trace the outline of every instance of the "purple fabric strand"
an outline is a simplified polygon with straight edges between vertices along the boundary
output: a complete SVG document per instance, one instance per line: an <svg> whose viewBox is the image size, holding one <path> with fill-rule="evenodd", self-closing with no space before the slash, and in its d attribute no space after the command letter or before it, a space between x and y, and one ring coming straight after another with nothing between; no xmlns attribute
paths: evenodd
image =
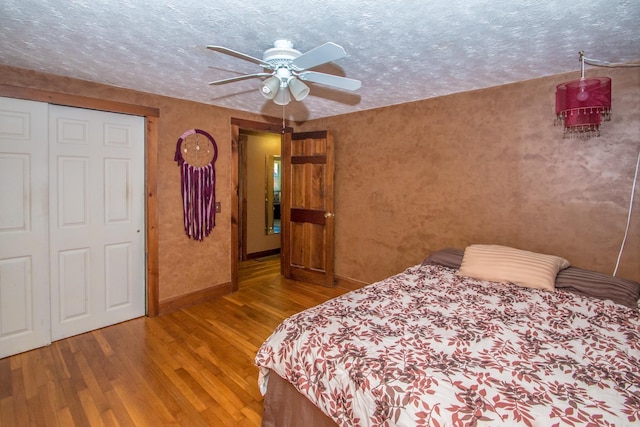
<svg viewBox="0 0 640 427"><path fill-rule="evenodd" d="M190 238L201 241L215 228L215 183L216 179L214 166L218 153L215 141L209 134L196 128L195 133L201 134L207 137L213 146L214 152L213 158L209 164L202 167L198 167L188 164L182 156L181 147L184 138L178 139L174 160L178 162L181 172L181 190L183 201L184 230Z"/></svg>
<svg viewBox="0 0 640 427"><path fill-rule="evenodd" d="M188 236L197 240L203 240L212 230L215 225L215 170L211 164L205 166L201 168L195 167L184 162L181 167L181 175L184 222L185 231Z"/></svg>

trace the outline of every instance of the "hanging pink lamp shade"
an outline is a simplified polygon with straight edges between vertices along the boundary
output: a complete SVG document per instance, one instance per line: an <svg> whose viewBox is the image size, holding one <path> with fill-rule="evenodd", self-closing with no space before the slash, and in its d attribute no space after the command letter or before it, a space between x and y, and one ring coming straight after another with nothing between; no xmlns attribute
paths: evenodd
<svg viewBox="0 0 640 427"><path fill-rule="evenodd" d="M593 136L600 136L600 126L603 121L609 121L611 114L611 79L607 77L584 78L584 54L580 51L580 59L582 63L582 79L560 84L556 88L556 123L562 123L564 127L564 138L574 138L587 139Z"/></svg>

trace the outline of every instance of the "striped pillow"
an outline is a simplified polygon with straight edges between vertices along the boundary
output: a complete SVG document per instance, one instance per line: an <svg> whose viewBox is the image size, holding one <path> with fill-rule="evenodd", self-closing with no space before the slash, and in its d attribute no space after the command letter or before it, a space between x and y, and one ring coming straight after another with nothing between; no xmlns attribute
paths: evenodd
<svg viewBox="0 0 640 427"><path fill-rule="evenodd" d="M456 274L482 280L498 282L509 282L525 287L553 291L556 277L559 271L566 268L571 264L565 259L557 256L541 254L498 245L480 245L476 244L466 247L460 268Z"/></svg>
<svg viewBox="0 0 640 427"><path fill-rule="evenodd" d="M597 272L574 267L570 267L558 273L555 285L556 289L560 289L605 300L609 299L616 303L624 305L633 308L638 306L638 301L640 298L640 283L631 280L627 280Z"/></svg>

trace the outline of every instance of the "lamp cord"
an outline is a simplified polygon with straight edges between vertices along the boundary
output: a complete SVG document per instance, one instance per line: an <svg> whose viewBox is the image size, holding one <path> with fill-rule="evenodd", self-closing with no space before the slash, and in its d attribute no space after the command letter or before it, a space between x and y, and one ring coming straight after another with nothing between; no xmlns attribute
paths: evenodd
<svg viewBox="0 0 640 427"><path fill-rule="evenodd" d="M584 64L586 63L593 66L614 68L623 67L640 67L640 61L627 62L613 63L596 59L588 58L584 56L584 51L579 51L579 59L581 63L581 70L582 78L584 78Z"/></svg>
<svg viewBox="0 0 640 427"><path fill-rule="evenodd" d="M632 62L612 63L595 59L585 58L582 52L581 60L588 64L593 66L614 68L621 67L640 67L640 62Z"/></svg>
<svg viewBox="0 0 640 427"><path fill-rule="evenodd" d="M616 276L621 257L623 252L627 237L630 225L634 197L636 184L638 175L638 170L640 166L640 153L639 151L638 156L633 183L632 186L630 201L629 205L627 222L625 231L621 246L615 267L613 274L613 276Z"/></svg>

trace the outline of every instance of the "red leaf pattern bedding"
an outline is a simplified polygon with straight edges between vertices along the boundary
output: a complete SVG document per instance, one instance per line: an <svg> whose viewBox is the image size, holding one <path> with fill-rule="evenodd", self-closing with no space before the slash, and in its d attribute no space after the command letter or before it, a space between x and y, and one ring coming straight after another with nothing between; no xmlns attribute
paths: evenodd
<svg viewBox="0 0 640 427"><path fill-rule="evenodd" d="M299 313L284 321L261 347L255 359L263 377L269 368L289 381L304 395L341 426L481 426L514 425L535 426L640 425L640 315L639 310L561 291L551 292L518 287L512 284L488 282L455 276L455 270L437 265L418 265L387 279L341 296Z"/></svg>

